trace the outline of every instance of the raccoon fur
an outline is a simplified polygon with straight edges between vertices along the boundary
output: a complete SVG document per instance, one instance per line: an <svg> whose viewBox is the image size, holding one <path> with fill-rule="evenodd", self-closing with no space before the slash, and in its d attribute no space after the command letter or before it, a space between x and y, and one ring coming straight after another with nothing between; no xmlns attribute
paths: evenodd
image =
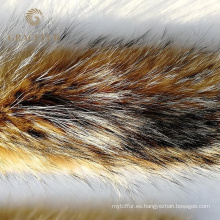
<svg viewBox="0 0 220 220"><path fill-rule="evenodd" d="M219 48L212 49L198 44L179 44L178 39L174 39L168 35L166 29L157 40L148 33L152 30L145 30L144 34L132 37L116 37L109 34L99 34L98 36L85 39L82 26L78 29L72 18L72 24L57 29L56 26L49 26L50 34L45 34L45 24L50 24L49 20L32 29L28 26L29 34L17 34L14 20L2 32L0 58L0 171L5 176L11 173L22 175L26 173L36 174L56 174L65 173L88 183L92 176L101 181L109 183L117 188L121 187L131 191L130 183L136 175L141 175L148 180L151 176L182 184L178 177L188 178L188 173L193 171L203 175L213 171L219 174L220 150L220 70ZM42 15L39 9L33 9L35 13Z"/></svg>
<svg viewBox="0 0 220 220"><path fill-rule="evenodd" d="M101 38L90 43L84 48L59 48L59 44L54 49L29 47L20 51L16 48L6 48L1 51L1 123L1 172L7 172L14 171L18 172L27 171L54 172L58 170L64 170L72 174L80 175L80 168L91 170L96 174L108 179L117 180L120 171L132 167L154 173L173 167L181 168L197 166L209 169L218 168L219 160L220 129L219 125L220 89L219 58L218 51L212 52L194 48L178 48L167 42L157 45L138 44L138 39L127 42L108 41ZM12 50L17 52L12 56Z"/></svg>

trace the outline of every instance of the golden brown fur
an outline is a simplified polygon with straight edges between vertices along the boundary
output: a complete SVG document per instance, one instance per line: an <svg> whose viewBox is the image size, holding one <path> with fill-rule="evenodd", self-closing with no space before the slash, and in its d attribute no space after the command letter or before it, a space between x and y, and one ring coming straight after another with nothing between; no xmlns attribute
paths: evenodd
<svg viewBox="0 0 220 220"><path fill-rule="evenodd" d="M111 41L101 46L99 41L84 48L74 47L69 49L56 47L55 49L46 48L28 47L20 51L12 48L2 50L1 54L2 58L0 68L1 99L0 130L1 134L0 143L1 162L0 169L2 173L11 172L38 172L50 173L63 171L78 176L82 176L82 172L92 171L98 175L115 181L124 169L133 168L137 169L148 170L153 173L158 173L169 167L184 168L197 166L206 168L219 167L219 118L220 86L219 59L218 52L210 52L193 48L187 49L178 48L168 44L154 46L138 45L137 42L112 45Z"/></svg>
<svg viewBox="0 0 220 220"><path fill-rule="evenodd" d="M142 220L174 220L189 219L189 217L180 217L166 213L156 213L152 211L151 212L147 211L143 211L137 210L139 211L123 210L114 210L114 212L109 209L104 209L100 210L84 208L83 210L79 209L75 210L71 209L56 210L47 208L30 208L19 207L15 208L0 208L0 219L9 220L19 219L34 220L55 220L53 219L60 220L100 220L107 219L112 220L110 219L119 220L131 220L135 219Z"/></svg>

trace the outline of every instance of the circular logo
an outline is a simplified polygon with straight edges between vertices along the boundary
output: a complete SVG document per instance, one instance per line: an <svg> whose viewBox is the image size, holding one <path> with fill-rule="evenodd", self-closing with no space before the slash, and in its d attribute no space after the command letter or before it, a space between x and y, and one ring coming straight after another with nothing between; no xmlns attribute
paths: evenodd
<svg viewBox="0 0 220 220"><path fill-rule="evenodd" d="M42 20L43 14L40 10L35 8L36 9L31 9L27 11L29 12L27 12L25 17L27 22L32 26L36 26L40 24L41 20Z"/></svg>

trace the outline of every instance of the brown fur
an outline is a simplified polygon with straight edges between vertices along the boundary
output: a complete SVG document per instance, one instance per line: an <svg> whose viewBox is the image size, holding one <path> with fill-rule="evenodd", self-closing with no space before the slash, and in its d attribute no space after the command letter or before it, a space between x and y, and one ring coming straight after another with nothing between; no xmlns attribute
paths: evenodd
<svg viewBox="0 0 220 220"><path fill-rule="evenodd" d="M0 169L2 173L11 172L33 172L37 171L48 173L63 171L80 176L83 170L91 170L97 174L111 179L121 169L132 167L138 169L150 170L158 174L163 168L197 166L206 168L219 167L219 125L220 77L218 52L207 52L202 50L177 48L170 45L158 46L135 45L112 46L108 45L102 47L94 46L82 49L78 47L69 49L57 48L51 51L47 48L40 48L30 47L12 54L6 50L1 51L2 58L0 67L1 97L0 130L1 134L0 143L1 164ZM207 137L198 136L201 140L203 146L197 146L196 135L192 147L178 147L178 144L157 140L158 136L148 138L146 131L141 129L150 123L146 116L173 127L163 135L169 137L169 132L173 132L172 138L177 132L180 137L188 127L198 135L197 129L204 129L199 126L193 128L193 123L201 120L206 125L204 132ZM185 128L180 127L182 117L191 117L189 114L193 114L191 123ZM171 114L178 118L177 122L172 124ZM168 128L164 124L164 131Z"/></svg>
<svg viewBox="0 0 220 220"><path fill-rule="evenodd" d="M127 211L121 210L115 210L113 211L105 208L101 210L92 209L86 208L82 210L80 209L76 210L70 209L56 210L45 208L30 208L19 207L15 208L0 208L0 219L9 220L17 219L36 220L40 219L43 220L55 220L53 219L60 220L100 220L107 219L112 220L110 219L119 220L131 220L135 219L142 220L174 220L189 219L187 216L186 218L180 217L175 216L177 215L172 215L168 213L156 213L152 211L142 211L138 210L134 211L126 210Z"/></svg>

